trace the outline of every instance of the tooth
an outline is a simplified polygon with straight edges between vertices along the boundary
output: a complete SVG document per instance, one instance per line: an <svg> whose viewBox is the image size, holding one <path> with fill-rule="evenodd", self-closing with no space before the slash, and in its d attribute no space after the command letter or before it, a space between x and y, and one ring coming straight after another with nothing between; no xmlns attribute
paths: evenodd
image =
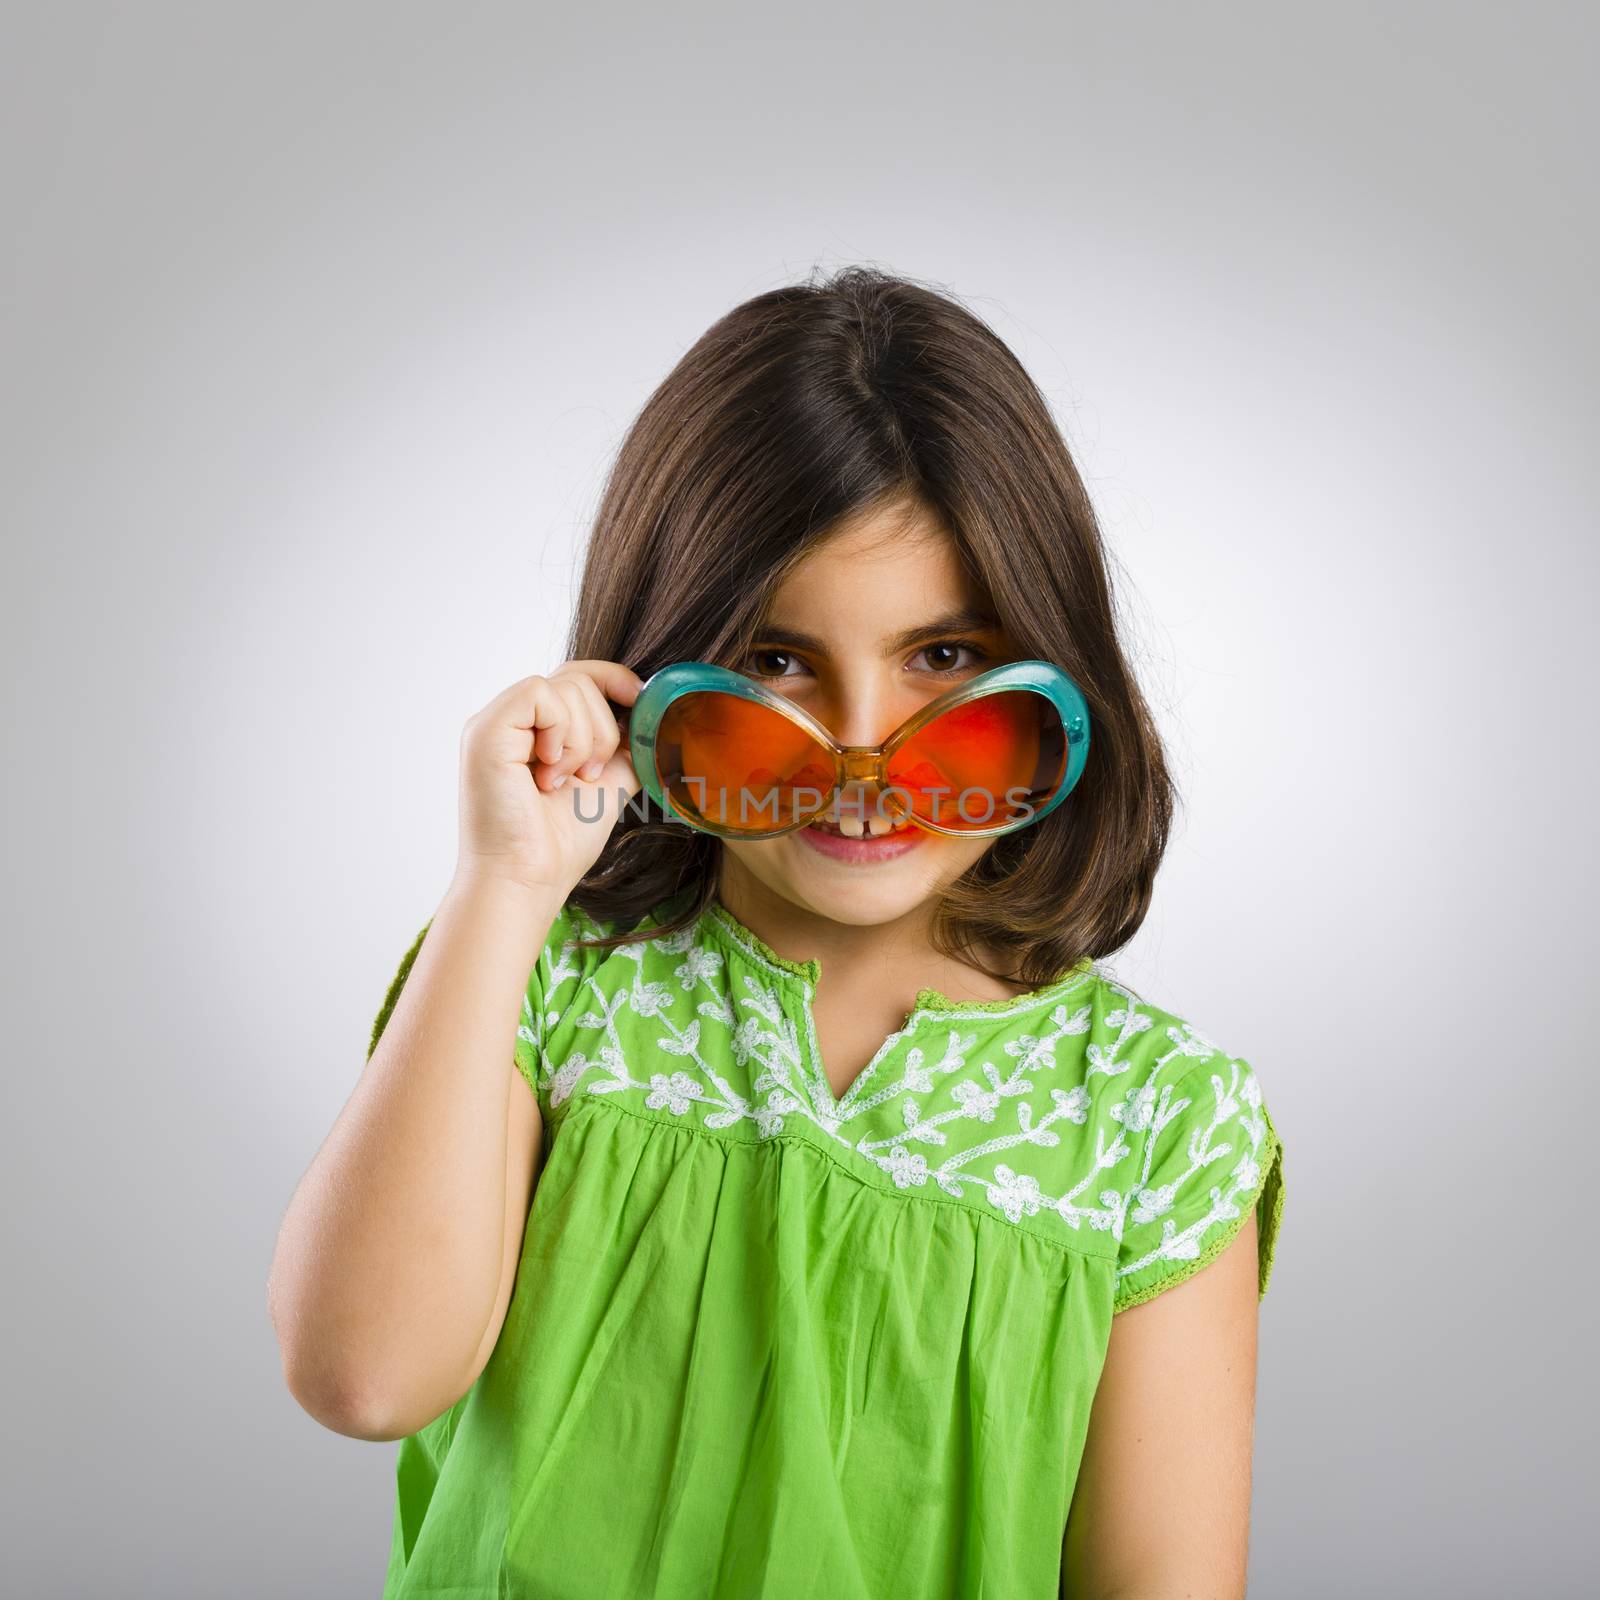
<svg viewBox="0 0 1600 1600"><path fill-rule="evenodd" d="M876 836L886 834L892 831L894 824L890 819L879 816L875 814L870 819L871 832Z"/></svg>
<svg viewBox="0 0 1600 1600"><path fill-rule="evenodd" d="M864 833L861 816L845 813L841 813L839 820L840 831L847 837L854 838L861 838Z"/></svg>

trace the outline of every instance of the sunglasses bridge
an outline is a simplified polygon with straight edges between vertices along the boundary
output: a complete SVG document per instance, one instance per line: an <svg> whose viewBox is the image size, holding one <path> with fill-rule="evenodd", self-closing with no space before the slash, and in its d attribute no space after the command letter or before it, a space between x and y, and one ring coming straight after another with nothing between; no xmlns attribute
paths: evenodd
<svg viewBox="0 0 1600 1600"><path fill-rule="evenodd" d="M876 779L879 755L879 747L863 746L849 746L841 748L839 753L842 778L845 782Z"/></svg>

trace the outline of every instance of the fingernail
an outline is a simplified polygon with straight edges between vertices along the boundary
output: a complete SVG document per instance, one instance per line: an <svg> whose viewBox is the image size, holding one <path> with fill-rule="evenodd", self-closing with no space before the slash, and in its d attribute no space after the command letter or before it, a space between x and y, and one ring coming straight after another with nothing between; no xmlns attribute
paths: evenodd
<svg viewBox="0 0 1600 1600"><path fill-rule="evenodd" d="M580 772L580 776L587 780L592 780L598 776L602 770L602 764L598 761L590 761L584 765Z"/></svg>
<svg viewBox="0 0 1600 1600"><path fill-rule="evenodd" d="M552 785L552 791L560 788L566 782L567 774L562 774L554 779Z"/></svg>

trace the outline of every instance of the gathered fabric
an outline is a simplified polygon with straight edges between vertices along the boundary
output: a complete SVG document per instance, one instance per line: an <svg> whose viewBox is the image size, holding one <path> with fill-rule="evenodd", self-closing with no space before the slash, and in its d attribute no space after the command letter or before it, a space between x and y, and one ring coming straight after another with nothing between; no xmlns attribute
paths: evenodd
<svg viewBox="0 0 1600 1600"><path fill-rule="evenodd" d="M1256 1211L1260 1293L1265 1294L1282 1206L1281 1147L1252 1068L1087 962L1017 1000L961 1004L929 989L843 1095L833 1094L816 1050L812 1002L821 967L779 957L717 901L691 927L610 951L584 949L582 938L617 929L564 906L529 982L513 1058L542 1110L545 1148L504 1327L480 1378L451 1408L398 1445L395 1512L385 1599L602 1600L612 1596L866 1600L894 1593L990 1600L1057 1600L1065 1528L1114 1315L1200 1270ZM375 1046L427 928L404 958L371 1033Z"/></svg>

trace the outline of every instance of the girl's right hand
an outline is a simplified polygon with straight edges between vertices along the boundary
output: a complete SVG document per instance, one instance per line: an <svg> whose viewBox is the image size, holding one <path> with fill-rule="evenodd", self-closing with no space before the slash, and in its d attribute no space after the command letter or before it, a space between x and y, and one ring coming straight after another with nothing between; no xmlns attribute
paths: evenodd
<svg viewBox="0 0 1600 1600"><path fill-rule="evenodd" d="M602 660L573 660L546 676L530 676L511 685L468 720L462 735L460 769L460 833L456 875L490 876L566 896L592 867L610 837L625 802L643 787L633 768L624 735L607 700L632 707L644 681L626 665Z"/></svg>

